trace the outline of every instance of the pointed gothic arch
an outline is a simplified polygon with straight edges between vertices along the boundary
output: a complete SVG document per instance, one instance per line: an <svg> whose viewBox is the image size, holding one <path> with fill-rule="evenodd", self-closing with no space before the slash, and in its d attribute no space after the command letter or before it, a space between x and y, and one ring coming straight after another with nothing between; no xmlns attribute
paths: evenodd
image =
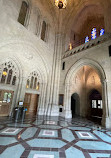
<svg viewBox="0 0 111 158"><path fill-rule="evenodd" d="M109 112L107 98L108 97L107 94L107 89L106 76L104 70L101 65L97 62L93 60L85 58L86 59L81 59L76 62L70 69L67 74L65 80L65 97L64 101L65 109L65 116L66 118L70 118L72 117L71 112L71 94L70 87L72 86L71 83L73 79L73 77L81 67L86 66L84 65L90 66L96 70L100 78L100 80L102 85L103 93L102 91L103 105L104 105L103 108L103 121L105 121L104 116L105 118L109 116ZM104 125L104 122L103 123Z"/></svg>

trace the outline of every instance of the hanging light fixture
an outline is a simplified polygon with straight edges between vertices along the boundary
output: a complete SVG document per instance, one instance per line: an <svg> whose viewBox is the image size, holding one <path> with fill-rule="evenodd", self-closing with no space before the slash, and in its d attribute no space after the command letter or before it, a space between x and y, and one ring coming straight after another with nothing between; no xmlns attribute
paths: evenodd
<svg viewBox="0 0 111 158"><path fill-rule="evenodd" d="M66 8L67 4L67 0L55 0L55 4L59 9L63 9Z"/></svg>

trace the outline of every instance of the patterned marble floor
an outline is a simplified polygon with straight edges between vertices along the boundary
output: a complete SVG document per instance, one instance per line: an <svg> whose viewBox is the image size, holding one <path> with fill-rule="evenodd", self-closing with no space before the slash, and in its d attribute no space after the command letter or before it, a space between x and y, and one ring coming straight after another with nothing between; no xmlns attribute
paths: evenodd
<svg viewBox="0 0 111 158"><path fill-rule="evenodd" d="M49 117L47 118L42 116L37 118L35 117L31 118L27 117L24 121L24 122L19 121L15 123L14 121L9 118L0 118L0 158L111 158L111 131L107 130L96 124L92 122L82 118L77 117L72 120L65 120L64 118L60 117Z"/></svg>

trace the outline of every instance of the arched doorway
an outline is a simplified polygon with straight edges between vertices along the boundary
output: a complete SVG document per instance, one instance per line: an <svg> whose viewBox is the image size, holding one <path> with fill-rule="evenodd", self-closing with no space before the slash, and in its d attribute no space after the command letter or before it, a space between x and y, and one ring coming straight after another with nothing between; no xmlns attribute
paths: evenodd
<svg viewBox="0 0 111 158"><path fill-rule="evenodd" d="M95 88L96 89L99 91L102 97L103 105L102 125L106 125L105 115L106 116L108 116L107 102L107 98L104 96L107 96L107 92L106 87L107 85L103 81L107 80L106 79L105 73L102 67L96 62L92 60L88 59L81 59L75 63L70 69L67 73L65 81L65 96L64 100L65 110L65 118L70 118L72 117L71 110L71 97L73 92L75 91L79 94L80 98L80 116L87 117L89 113L90 105L90 103L88 103L89 98L89 94L91 90ZM81 77L81 73L83 74ZM78 87L79 84L79 89Z"/></svg>
<svg viewBox="0 0 111 158"><path fill-rule="evenodd" d="M78 94L77 93L73 93L75 94L72 94L71 99L71 108L72 114L72 118L76 115L80 115L80 99Z"/></svg>
<svg viewBox="0 0 111 158"><path fill-rule="evenodd" d="M37 114L39 100L40 90L40 79L41 81L40 76L36 71L34 71L30 73L27 79L26 87L26 91L24 101L24 105L27 109L27 110L26 114L35 115Z"/></svg>
<svg viewBox="0 0 111 158"><path fill-rule="evenodd" d="M92 120L97 122L100 123L101 123L103 113L102 98L100 92L95 89L93 89L90 94L89 98L90 102L91 114L91 118Z"/></svg>

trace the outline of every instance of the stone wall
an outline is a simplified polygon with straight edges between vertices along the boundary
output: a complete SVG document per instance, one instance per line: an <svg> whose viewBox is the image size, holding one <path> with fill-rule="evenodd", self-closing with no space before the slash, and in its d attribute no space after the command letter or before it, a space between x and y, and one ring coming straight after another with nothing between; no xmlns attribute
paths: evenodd
<svg viewBox="0 0 111 158"><path fill-rule="evenodd" d="M17 83L16 88L11 87L14 91L14 97L11 110L9 114L10 116L14 106L17 106L19 100L24 100L24 98L26 90L26 83L28 76L31 72L36 71L40 74L41 78L41 79L40 83L41 87L40 91L35 93L39 93L42 98L40 98L39 107L48 105L50 94L49 88L51 83L47 81L49 81L51 76L52 70L53 59L54 47L54 38L55 34L51 27L50 19L48 20L47 18L48 25L49 27L48 32L47 41L45 42L40 39L41 30L41 26L42 22L46 16L46 15L41 14L40 19L40 26L37 26L37 18L38 14L37 6L34 5L32 0L29 4L31 6L30 7L28 19L27 24L25 27L22 25L17 21L22 1L22 0L8 0L4 1L0 1L0 13L1 17L0 28L0 63L3 63L7 61L7 60L11 61L16 64L20 72L19 78ZM47 93L47 101L45 97L45 96ZM38 31L38 33L36 36L36 31ZM36 91L32 91L33 94ZM1 87L3 86L1 83ZM8 89L8 85L7 88L5 89Z"/></svg>

